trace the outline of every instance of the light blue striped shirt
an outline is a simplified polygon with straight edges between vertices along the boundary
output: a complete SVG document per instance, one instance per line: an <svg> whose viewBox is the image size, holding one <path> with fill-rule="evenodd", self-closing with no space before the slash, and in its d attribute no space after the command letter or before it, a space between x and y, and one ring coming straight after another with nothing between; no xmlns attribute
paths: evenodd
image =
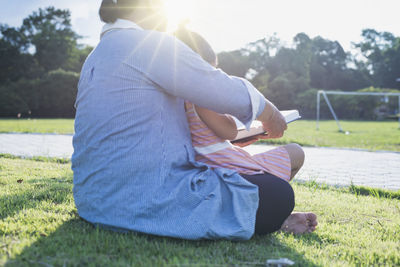
<svg viewBox="0 0 400 267"><path fill-rule="evenodd" d="M184 108L184 100L223 114L231 114L248 126L265 108L265 98L246 80L228 75L205 62L189 48L175 38L159 32L143 30L132 22L119 20L116 24L106 26L101 41L85 62L78 88L72 168L74 172L74 198L80 216L91 223L120 230L130 230L144 233L188 239L218 239L247 240L253 235L258 204L258 188L244 179L234 171L226 169L212 169L196 161Z"/></svg>

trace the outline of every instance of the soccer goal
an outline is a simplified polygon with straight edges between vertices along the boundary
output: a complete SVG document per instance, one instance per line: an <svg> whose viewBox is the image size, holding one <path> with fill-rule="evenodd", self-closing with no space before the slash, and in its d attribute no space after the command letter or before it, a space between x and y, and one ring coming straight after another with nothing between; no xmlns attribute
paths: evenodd
<svg viewBox="0 0 400 267"><path fill-rule="evenodd" d="M398 109L399 117L399 129L400 127L400 93L392 93L370 92L347 92L333 91L329 91L319 90L317 96L317 130L319 130L320 114L321 95L322 95L326 102L329 108L332 115L336 122L340 132L345 132L342 127L337 116L331 103L328 97L328 95L336 95L357 96L378 96L387 98L392 97L398 97L398 101L399 111Z"/></svg>

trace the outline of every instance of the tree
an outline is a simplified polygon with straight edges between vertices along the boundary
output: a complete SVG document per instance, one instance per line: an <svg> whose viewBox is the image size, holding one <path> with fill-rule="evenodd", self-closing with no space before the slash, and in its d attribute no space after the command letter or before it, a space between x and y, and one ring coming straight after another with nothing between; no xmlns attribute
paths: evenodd
<svg viewBox="0 0 400 267"><path fill-rule="evenodd" d="M244 55L243 54L241 50L234 50L236 51L227 52L223 52L218 54L218 64L220 68L228 74L240 77L245 77L249 70L251 66L250 61L249 63L249 58Z"/></svg>
<svg viewBox="0 0 400 267"><path fill-rule="evenodd" d="M93 49L93 47L85 45L79 45L75 47L71 51L70 55L65 63L63 64L62 69L73 72L80 73L81 70L84 63L86 59Z"/></svg>
<svg viewBox="0 0 400 267"><path fill-rule="evenodd" d="M9 87L14 87L15 83L13 84L5 84L2 86L0 86L0 115L4 117L17 117L18 114L28 114L29 112L29 107L27 103L13 90Z"/></svg>
<svg viewBox="0 0 400 267"><path fill-rule="evenodd" d="M41 79L34 82L32 88L34 96L40 96L38 97L31 97L27 100L30 104L32 115L38 117L52 117L56 118L65 117L75 117L75 112L74 105L77 93L77 88L79 77L79 73L70 72L59 69L48 73Z"/></svg>
<svg viewBox="0 0 400 267"><path fill-rule="evenodd" d="M268 65L271 59L282 47L280 39L274 35L267 38L261 39L249 44L242 50L244 55L248 57L249 62L251 62L251 68L255 70L256 72L261 73L268 71Z"/></svg>
<svg viewBox="0 0 400 267"><path fill-rule="evenodd" d="M53 7L49 7L45 9L41 9L24 19L22 26L18 28L0 25L0 84L10 81L16 81L22 77L29 79L39 77L49 71L61 68L77 71L84 58L89 52L87 48L81 49L77 46L77 41L79 37L72 29L70 19L70 12L67 10L60 10Z"/></svg>
<svg viewBox="0 0 400 267"><path fill-rule="evenodd" d="M73 106L76 95L77 85L82 64L92 49L91 47L78 45L77 41L79 37L72 29L70 19L70 12L66 10L61 10L50 7L35 12L24 20L22 26L18 28L10 27L6 25L0 25L0 112L0 116L16 116L16 114L29 115L37 117L73 117L75 112Z"/></svg>
<svg viewBox="0 0 400 267"><path fill-rule="evenodd" d="M30 67L33 63L33 56L26 52L28 43L24 35L20 33L17 29L8 27L7 25L0 25L0 80L0 84L3 84L9 81L16 81L22 76L29 72Z"/></svg>
<svg viewBox="0 0 400 267"><path fill-rule="evenodd" d="M338 90L355 89L357 88L352 88L342 81L348 68L349 59L347 54L338 41L331 41L318 36L313 39L313 55L310 73L311 75L311 87L329 90Z"/></svg>
<svg viewBox="0 0 400 267"><path fill-rule="evenodd" d="M378 87L393 88L400 88L400 83L395 82L400 76L400 37L396 37L392 34L388 32L378 32L372 29L365 29L362 33L363 41L355 45L359 49L366 60L365 66L368 71L371 74L374 86Z"/></svg>
<svg viewBox="0 0 400 267"><path fill-rule="evenodd" d="M77 40L79 37L72 29L70 18L70 11L66 10L60 10L53 7L49 7L45 9L41 9L37 12L32 12L34 13L24 20L20 32L24 35L30 44L34 46L35 51L34 56L38 63L46 72L48 71L57 69L63 66L67 61L77 44Z"/></svg>
<svg viewBox="0 0 400 267"><path fill-rule="evenodd" d="M298 34L294 39L296 47L290 48L282 46L278 38L274 37L266 38L250 44L246 47L248 55L252 64L252 68L256 70L256 74L252 81L265 95L281 108L293 108L296 101L296 95L309 89L310 80L311 46L311 40L306 34Z"/></svg>
<svg viewBox="0 0 400 267"><path fill-rule="evenodd" d="M74 104L77 92L77 86L79 78L79 74L73 72L69 72L59 69L48 73L39 79L21 79L16 82L10 83L0 87L0 105L2 105L0 112L1 116L15 116L21 113L23 117L27 116L40 117L51 117L55 118L64 117L74 117L75 112L74 108Z"/></svg>

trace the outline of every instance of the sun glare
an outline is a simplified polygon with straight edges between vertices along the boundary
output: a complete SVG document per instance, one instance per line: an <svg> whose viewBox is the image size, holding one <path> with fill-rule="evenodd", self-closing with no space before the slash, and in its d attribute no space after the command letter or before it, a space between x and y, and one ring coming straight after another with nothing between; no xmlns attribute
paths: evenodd
<svg viewBox="0 0 400 267"><path fill-rule="evenodd" d="M165 5L168 18L169 22L168 29L169 31L173 31L177 29L178 25L182 22L187 20L190 22L191 17L192 19L193 11L194 7L193 0L165 0Z"/></svg>

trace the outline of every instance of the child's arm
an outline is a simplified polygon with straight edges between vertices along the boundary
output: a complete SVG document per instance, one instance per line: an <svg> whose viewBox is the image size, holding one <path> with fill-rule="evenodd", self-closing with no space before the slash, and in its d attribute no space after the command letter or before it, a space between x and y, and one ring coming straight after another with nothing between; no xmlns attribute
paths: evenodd
<svg viewBox="0 0 400 267"><path fill-rule="evenodd" d="M223 115L207 109L195 106L195 110L200 118L216 135L222 139L227 140L233 140L237 137L238 132L236 124L234 120L231 116L227 115Z"/></svg>

